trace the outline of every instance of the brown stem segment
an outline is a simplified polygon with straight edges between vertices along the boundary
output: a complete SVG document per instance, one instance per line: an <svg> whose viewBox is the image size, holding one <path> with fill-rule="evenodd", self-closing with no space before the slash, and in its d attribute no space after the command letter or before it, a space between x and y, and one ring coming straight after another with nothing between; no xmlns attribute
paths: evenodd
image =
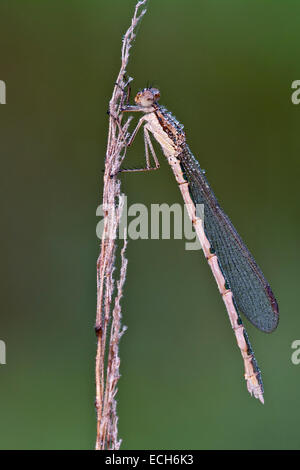
<svg viewBox="0 0 300 470"><path fill-rule="evenodd" d="M129 82L125 79L130 49L134 40L136 27L147 10L140 8L146 5L147 0L141 0L137 2L131 24L123 38L121 66L109 105L109 127L104 176L103 199L102 205L104 214L103 229L100 252L97 262L97 307L95 327L97 343L95 370L96 394L95 403L97 418L96 450L103 450L107 449L116 450L120 448L121 441L118 437L118 422L116 397L120 363L119 350L120 339L125 330L121 325L121 310L120 301L122 296L126 276L127 262L125 256L126 242L126 234L122 234L124 238L124 244L120 256L117 252L117 240L118 228L124 204L124 196L121 192L121 186L117 176L111 177L111 175L117 175L126 152L126 139L124 139L128 134L128 128L131 117L122 125L122 104L124 100L124 89ZM116 286L114 275L116 268L116 261L119 256L121 265L119 279Z"/></svg>

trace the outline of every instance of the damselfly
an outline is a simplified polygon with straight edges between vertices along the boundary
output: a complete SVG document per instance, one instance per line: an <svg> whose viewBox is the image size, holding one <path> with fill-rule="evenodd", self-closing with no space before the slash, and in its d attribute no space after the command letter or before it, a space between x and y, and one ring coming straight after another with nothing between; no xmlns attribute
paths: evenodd
<svg viewBox="0 0 300 470"><path fill-rule="evenodd" d="M166 108L157 104L161 94L157 88L145 88L136 95L135 100L136 105L123 107L123 111L144 113L130 137L127 145L131 145L139 129L143 124L145 146L146 168L119 171L145 171L159 169L159 163L150 139L149 131L158 142L172 169L185 203L191 220L226 307L233 330L244 361L245 375L248 391L263 403L263 387L260 370L258 366L244 326L240 316L240 311L259 329L265 332L272 332L277 326L279 318L278 305L271 289L262 272L229 219L220 206L206 179L204 172L188 147L183 127ZM199 217L195 207L200 204L204 205L204 217ZM154 160L155 166L151 167L149 150Z"/></svg>

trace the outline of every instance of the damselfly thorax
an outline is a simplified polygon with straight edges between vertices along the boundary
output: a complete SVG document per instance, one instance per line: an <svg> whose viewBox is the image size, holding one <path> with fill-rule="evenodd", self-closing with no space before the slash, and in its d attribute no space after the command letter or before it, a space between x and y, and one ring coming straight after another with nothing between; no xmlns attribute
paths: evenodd
<svg viewBox="0 0 300 470"><path fill-rule="evenodd" d="M208 263L211 269L222 297L244 361L245 375L248 391L263 403L263 386L260 372L256 360L240 315L240 311L259 329L266 332L272 332L278 324L279 314L278 306L273 293L261 270L229 219L220 206L205 177L204 172L188 147L183 127L166 108L157 104L160 97L159 89L151 88L145 88L135 96L135 106L126 106L122 111L143 113L127 144L131 145L139 129L143 126L145 146L146 167L128 170L123 169L119 171L147 171L159 169L159 162L154 150L150 136L150 132L159 144L171 167L182 195L190 218L192 222ZM204 205L204 219L196 210L197 205ZM151 167L149 150L153 158L155 165Z"/></svg>

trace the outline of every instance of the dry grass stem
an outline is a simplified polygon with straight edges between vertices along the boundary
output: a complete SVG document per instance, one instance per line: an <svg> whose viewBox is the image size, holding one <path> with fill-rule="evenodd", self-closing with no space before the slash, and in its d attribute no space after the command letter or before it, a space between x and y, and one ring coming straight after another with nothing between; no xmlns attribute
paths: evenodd
<svg viewBox="0 0 300 470"><path fill-rule="evenodd" d="M131 24L123 38L121 62L121 66L109 105L109 129L105 164L103 198L104 226L102 237L99 257L97 261L97 310L95 327L97 338L96 369L96 398L95 403L97 415L96 451L107 449L116 450L120 448L121 440L118 439L118 418L116 408L116 397L120 363L119 346L120 339L125 330L121 323L121 308L120 301L122 296L126 276L127 262L125 251L127 243L126 232L124 236L124 243L121 253L117 255L118 226L121 219L125 196L121 192L121 184L117 176L111 177L117 174L126 153L126 138L128 138L128 129L131 118L122 123L121 106L127 83L125 77L130 51L135 35L137 25L146 12L145 5L148 0L142 0L137 2ZM115 283L116 262L119 256L120 261L119 282Z"/></svg>

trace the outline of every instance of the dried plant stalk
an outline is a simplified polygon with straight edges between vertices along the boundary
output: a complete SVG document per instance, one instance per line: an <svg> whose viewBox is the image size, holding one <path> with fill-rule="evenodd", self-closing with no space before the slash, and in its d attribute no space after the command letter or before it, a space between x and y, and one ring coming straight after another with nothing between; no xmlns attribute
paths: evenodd
<svg viewBox="0 0 300 470"><path fill-rule="evenodd" d="M117 385L119 378L119 341L125 330L121 325L121 309L120 302L126 277L127 261L124 254L127 245L126 234L124 234L124 243L120 257L121 265L118 282L115 290L114 274L117 257L117 240L118 228L122 213L125 195L121 193L120 180L115 176L118 172L126 152L125 140L128 135L128 128L131 118L122 123L122 117L121 108L124 90L126 86L125 74L129 59L129 54L135 35L136 28L143 15L146 13L146 9L141 10L148 0L142 0L137 2L131 24L123 38L121 66L109 105L110 116L107 148L105 164L103 198L104 226L99 257L97 261L97 308L95 329L97 337L97 348L95 373L96 383L96 398L95 403L97 415L97 427L96 450L102 450L107 449L116 450L120 448L121 440L118 439L118 419L116 409L116 401Z"/></svg>

